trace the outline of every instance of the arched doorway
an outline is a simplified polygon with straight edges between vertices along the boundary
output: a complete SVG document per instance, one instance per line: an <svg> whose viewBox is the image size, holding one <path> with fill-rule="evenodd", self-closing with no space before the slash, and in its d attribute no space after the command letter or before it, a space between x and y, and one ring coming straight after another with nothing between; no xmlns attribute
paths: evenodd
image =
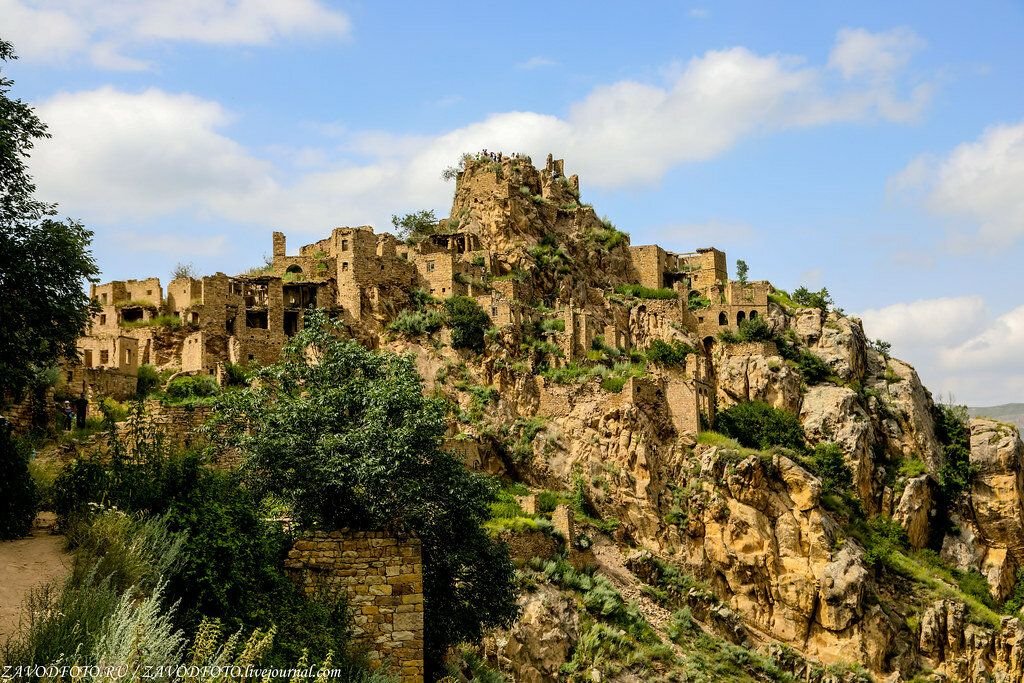
<svg viewBox="0 0 1024 683"><path fill-rule="evenodd" d="M744 311L738 311L736 315L736 324L739 325L745 322L746 316Z"/></svg>
<svg viewBox="0 0 1024 683"><path fill-rule="evenodd" d="M722 311L719 315L719 325L722 326L728 325L728 318L726 312Z"/></svg>

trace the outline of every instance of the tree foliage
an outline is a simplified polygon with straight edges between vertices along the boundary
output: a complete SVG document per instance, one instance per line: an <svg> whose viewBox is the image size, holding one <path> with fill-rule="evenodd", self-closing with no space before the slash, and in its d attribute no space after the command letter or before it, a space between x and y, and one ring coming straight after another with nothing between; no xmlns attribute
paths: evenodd
<svg viewBox="0 0 1024 683"><path fill-rule="evenodd" d="M40 495L28 469L30 451L23 442L15 438L11 432L10 426L5 420L0 420L0 540L18 538L27 534L30 530L35 517Z"/></svg>
<svg viewBox="0 0 1024 683"><path fill-rule="evenodd" d="M842 449L837 444L830 442L818 443L811 454L814 469L820 480L823 494L843 495L849 492L853 485L853 478L851 470L846 463Z"/></svg>
<svg viewBox="0 0 1024 683"><path fill-rule="evenodd" d="M89 299L82 287L82 281L94 278L99 272L89 250L92 234L76 221L56 221L56 208L35 198L35 186L28 172L27 159L35 141L49 137L45 127L28 104L8 96L13 81L0 74L0 321L0 393L19 393L31 384L39 372L65 357L75 357L77 340L87 325L91 311ZM0 64L15 57L10 43L0 40Z"/></svg>
<svg viewBox="0 0 1024 683"><path fill-rule="evenodd" d="M748 264L743 259L738 259L736 262L736 268L737 280L742 284L746 284L748 280L749 270Z"/></svg>
<svg viewBox="0 0 1024 683"><path fill-rule="evenodd" d="M943 462L938 474L940 488L947 501L952 501L970 486L975 473L975 468L970 461L970 439L969 416L966 406L938 404L936 408L935 415L937 437L943 445Z"/></svg>
<svg viewBox="0 0 1024 683"><path fill-rule="evenodd" d="M445 301L446 321L451 330L451 339L453 348L474 350L479 353L484 350L485 331L491 326L491 320L485 311L474 299L464 296L453 296Z"/></svg>
<svg viewBox="0 0 1024 683"><path fill-rule="evenodd" d="M740 444L749 448L767 449L773 446L780 446L799 450L804 447L805 437L803 429L797 416L789 412L775 408L768 404L760 401L751 401L737 404L719 413L716 418L717 429L726 435L736 439Z"/></svg>
<svg viewBox="0 0 1024 683"><path fill-rule="evenodd" d="M417 535L422 541L426 600L425 632L428 667L437 672L444 652L453 643L478 639L485 627L509 623L516 613L512 566L505 548L488 537L481 526L488 518L494 489L491 481L468 471L456 457L439 448L446 429L444 401L426 396L412 358L369 351L353 341L339 341L337 326L317 311L307 317L305 329L290 341L279 363L260 369L251 387L224 394L218 403L220 419L212 431L246 456L245 469L255 490L279 496L289 504L297 524L306 528L384 529Z"/></svg>
<svg viewBox="0 0 1024 683"><path fill-rule="evenodd" d="M791 298L797 304L804 307L813 308L817 308L826 313L834 303L826 287L817 291L813 291L804 286L802 286L793 291Z"/></svg>
<svg viewBox="0 0 1024 683"><path fill-rule="evenodd" d="M422 210L400 216L392 214L391 221L397 236L402 240L421 238L433 234L437 231L439 222L433 210Z"/></svg>

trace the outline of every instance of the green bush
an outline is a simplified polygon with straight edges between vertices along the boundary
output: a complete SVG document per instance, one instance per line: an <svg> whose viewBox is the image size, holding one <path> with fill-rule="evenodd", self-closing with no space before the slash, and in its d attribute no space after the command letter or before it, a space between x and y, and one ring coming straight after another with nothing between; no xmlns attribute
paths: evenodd
<svg viewBox="0 0 1024 683"><path fill-rule="evenodd" d="M452 347L458 349L468 349L479 353L483 351L484 345L485 332L491 326L491 320L484 310L474 299L463 296L454 296L444 301L446 313L446 321L451 330L452 336Z"/></svg>
<svg viewBox="0 0 1024 683"><path fill-rule="evenodd" d="M831 368L818 356L812 352L801 349L796 364L807 384L812 385L821 384L831 377L832 373Z"/></svg>
<svg viewBox="0 0 1024 683"><path fill-rule="evenodd" d="M166 395L172 402L186 402L194 399L212 397L220 391L215 379L207 375L184 375L174 378L166 387Z"/></svg>
<svg viewBox="0 0 1024 683"><path fill-rule="evenodd" d="M803 449L805 440L803 429L797 416L784 410L779 410L761 401L750 401L735 405L719 413L716 419L716 427L721 433L736 439L742 446L764 450L776 445L797 450Z"/></svg>
<svg viewBox="0 0 1024 683"><path fill-rule="evenodd" d="M9 426L5 423L0 423L0 540L19 538L29 533L37 511L40 495L29 469L29 461L33 454L27 443L14 437Z"/></svg>
<svg viewBox="0 0 1024 683"><path fill-rule="evenodd" d="M803 285L792 292L791 300L801 307L817 308L826 313L833 303L832 299L826 287L818 291L811 291Z"/></svg>
<svg viewBox="0 0 1024 683"><path fill-rule="evenodd" d="M851 470L846 463L842 449L836 443L826 442L816 445L811 454L811 460L814 469L821 482L821 490L823 495L842 495L848 493L853 485L853 478Z"/></svg>
<svg viewBox="0 0 1024 683"><path fill-rule="evenodd" d="M667 366L672 365L684 365L689 354L695 353L694 347L682 341L676 340L670 343L659 339L652 341L645 354L647 360L657 365Z"/></svg>
<svg viewBox="0 0 1024 683"><path fill-rule="evenodd" d="M139 398L144 398L160 387L161 381L160 375L157 369L151 364L144 364L139 366L137 373L137 382L136 393Z"/></svg>
<svg viewBox="0 0 1024 683"><path fill-rule="evenodd" d="M867 534L865 540L865 551L864 560L870 566L877 568L892 565L892 560L895 553L904 551L909 547L905 531L899 524L888 517L882 516L876 516L867 522Z"/></svg>
<svg viewBox="0 0 1024 683"><path fill-rule="evenodd" d="M669 300L678 298L678 294L675 290L668 288L650 288L637 284L625 284L615 287L615 292L621 295L643 299L662 300Z"/></svg>
<svg viewBox="0 0 1024 683"><path fill-rule="evenodd" d="M947 501L953 501L964 491L968 489L976 472L976 467L970 463L970 433L968 416L966 407L938 404L935 411L936 434L943 447L944 458L938 473L939 486Z"/></svg>
<svg viewBox="0 0 1024 683"><path fill-rule="evenodd" d="M398 316L389 326L390 330L409 338L417 338L434 332L441 328L444 322L443 316L436 311L424 310L404 310Z"/></svg>

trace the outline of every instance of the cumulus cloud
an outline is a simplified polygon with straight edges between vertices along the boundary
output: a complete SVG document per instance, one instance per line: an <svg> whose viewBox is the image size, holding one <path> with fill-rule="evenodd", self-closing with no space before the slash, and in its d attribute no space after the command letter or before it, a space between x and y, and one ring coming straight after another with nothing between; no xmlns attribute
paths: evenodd
<svg viewBox="0 0 1024 683"><path fill-rule="evenodd" d="M893 343L893 354L915 365L926 385L938 396L948 396L973 405L988 405L1021 401L1024 397L1024 305L994 317L980 296L923 299L860 312L866 334L870 339L880 338Z"/></svg>
<svg viewBox="0 0 1024 683"><path fill-rule="evenodd" d="M986 130L977 140L959 145L945 156L920 156L912 161L889 182L890 193L918 198L928 210L948 220L954 228L953 247L963 250L975 244L995 248L1011 245L1024 237L1024 171L1024 122L995 126Z"/></svg>
<svg viewBox="0 0 1024 683"><path fill-rule="evenodd" d="M145 62L123 53L144 42L165 41L182 41L221 45L266 45L278 39L296 36L347 36L352 28L346 14L325 6L318 0L174 0L74 0L70 2L54 0L0 0L0 14L4 19L4 37L13 43L20 56L27 60L57 63L81 56L88 58L94 66L105 69L134 70L148 67Z"/></svg>
<svg viewBox="0 0 1024 683"><path fill-rule="evenodd" d="M859 314L864 324L865 333L872 339L880 338L890 342L898 349L956 343L964 339L986 319L987 315L984 300L978 295L920 300L907 303L899 303L880 308L865 310Z"/></svg>
<svg viewBox="0 0 1024 683"><path fill-rule="evenodd" d="M797 57L759 54L740 48L707 52L675 70L664 82L621 81L596 88L561 116L525 111L497 113L462 127L434 135L403 136L379 131L355 131L332 125L342 138L333 140L317 168L297 169L288 164L276 164L235 142L229 135L231 115L216 102L154 89L135 94L111 88L59 95L39 104L40 114L49 124L55 140L39 147L32 165L41 189L75 216L97 214L108 220L164 215L184 210L250 224L317 233L337 223L386 225L390 213L426 207L442 209L450 194L439 173L465 152L484 148L527 153L539 160L550 151L567 159L571 171L580 173L587 185L611 188L656 184L672 167L716 157L752 136L830 122L890 117L876 95L880 87L891 99L893 86L852 77L837 84L828 66L812 67Z"/></svg>

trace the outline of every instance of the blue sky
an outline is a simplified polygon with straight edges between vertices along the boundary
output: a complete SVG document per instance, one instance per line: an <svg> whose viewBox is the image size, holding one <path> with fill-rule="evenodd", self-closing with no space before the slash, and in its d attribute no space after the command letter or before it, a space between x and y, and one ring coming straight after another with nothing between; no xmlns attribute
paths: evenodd
<svg viewBox="0 0 1024 683"><path fill-rule="evenodd" d="M315 239L336 225L373 224L383 230L390 215L427 207L446 215L452 189L439 173L463 152L483 148L565 157L568 172L579 172L585 200L632 235L634 244L657 242L680 251L714 243L780 287L827 286L845 311L862 315L869 336L890 339L897 354L913 362L934 392L977 404L1024 400L1024 303L1021 299L1024 213L1024 9L1020 2L786 3L456 3L332 2L313 0L107 0L59 2L0 0L0 35L13 42L22 59L5 67L16 81L15 94L35 104L55 137L37 148L32 166L42 195L96 230L95 249L106 279L168 274L175 262L192 262L201 272L235 272L262 261L273 229L285 229L294 245Z"/></svg>

